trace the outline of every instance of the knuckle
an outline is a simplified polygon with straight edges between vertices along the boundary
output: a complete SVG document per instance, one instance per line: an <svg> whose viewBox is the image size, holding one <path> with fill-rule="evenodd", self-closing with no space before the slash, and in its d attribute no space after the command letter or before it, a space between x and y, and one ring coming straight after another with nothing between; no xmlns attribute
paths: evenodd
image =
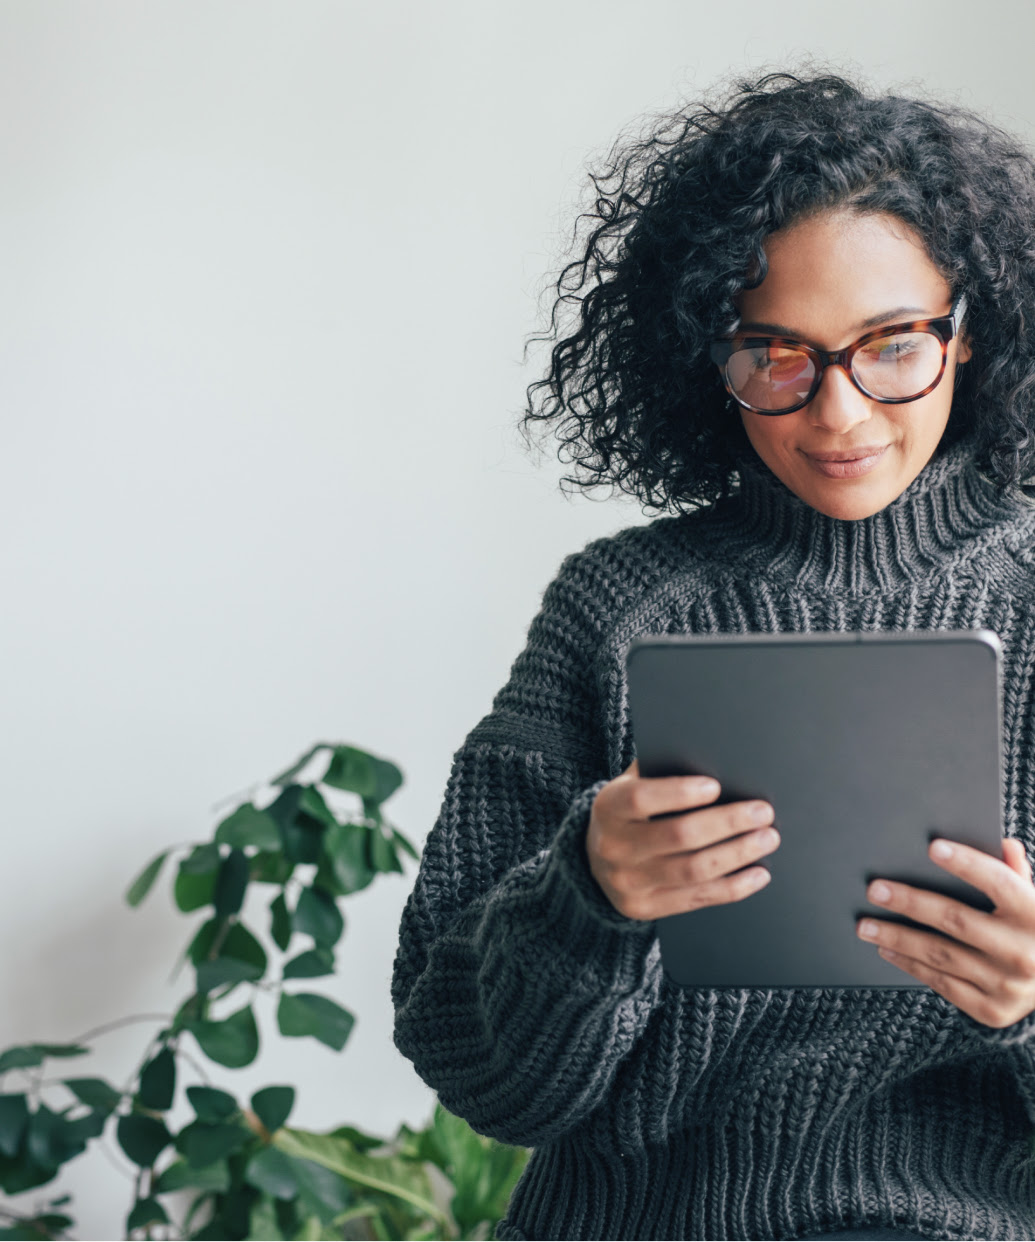
<svg viewBox="0 0 1035 1242"><path fill-rule="evenodd" d="M618 908L625 916L638 921L649 921L654 917L652 902L647 894L639 894L624 899Z"/></svg>
<svg viewBox="0 0 1035 1242"><path fill-rule="evenodd" d="M951 905L945 909L940 920L940 928L957 939L965 939L969 919L965 910L956 905Z"/></svg>
<svg viewBox="0 0 1035 1242"><path fill-rule="evenodd" d="M1011 1017L1006 1011L1004 1007L993 1002L979 1002L976 1006L976 1011L973 1015L983 1024L998 1029L1002 1028L1011 1024Z"/></svg>
<svg viewBox="0 0 1035 1242"><path fill-rule="evenodd" d="M601 832L597 837L594 844L595 852L600 860L612 866L620 863L625 852L623 843L619 840L605 832Z"/></svg>
<svg viewBox="0 0 1035 1242"><path fill-rule="evenodd" d="M628 795L628 807L631 817L638 819L646 819L648 814L647 801L647 790L642 780L634 784Z"/></svg>
<svg viewBox="0 0 1035 1242"><path fill-rule="evenodd" d="M1011 972L1018 980L1030 984L1031 979L1035 979L1035 948L1025 946L1017 949L1007 958L1007 965Z"/></svg>
<svg viewBox="0 0 1035 1242"><path fill-rule="evenodd" d="M682 862L682 878L684 883L693 884L701 883L709 879L714 872L709 869L708 859L705 854L694 853L687 856Z"/></svg>
<svg viewBox="0 0 1035 1242"><path fill-rule="evenodd" d="M928 963L936 969L940 970L949 968L952 963L952 955L948 945L944 943L935 943L928 949L927 956Z"/></svg>

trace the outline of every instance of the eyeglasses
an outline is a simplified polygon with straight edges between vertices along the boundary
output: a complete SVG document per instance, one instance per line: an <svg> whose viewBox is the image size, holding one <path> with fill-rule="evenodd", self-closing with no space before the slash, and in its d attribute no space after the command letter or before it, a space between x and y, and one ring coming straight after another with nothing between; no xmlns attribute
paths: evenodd
<svg viewBox="0 0 1035 1242"><path fill-rule="evenodd" d="M966 309L966 299L961 293L947 316L881 328L866 334L841 351L825 351L785 337L740 336L711 342L710 357L720 368L727 391L740 406L757 414L772 415L791 413L810 403L818 390L826 367L835 364L843 367L858 390L875 401L891 404L913 401L935 389L945 372L948 344L957 334Z"/></svg>

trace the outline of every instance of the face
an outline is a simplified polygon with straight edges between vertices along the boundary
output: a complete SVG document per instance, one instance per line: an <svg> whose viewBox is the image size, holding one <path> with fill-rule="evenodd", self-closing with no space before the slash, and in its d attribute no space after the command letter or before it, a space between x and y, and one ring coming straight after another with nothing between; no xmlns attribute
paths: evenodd
<svg viewBox="0 0 1035 1242"><path fill-rule="evenodd" d="M951 288L929 258L919 237L895 217L839 211L809 218L770 236L764 245L770 267L762 284L738 296L742 331L759 335L786 336L828 351L844 349L873 328L948 315L951 308ZM970 348L959 334L949 343L946 368L939 384L927 395L903 404L884 404L863 395L840 366L827 366L815 397L805 406L789 414L766 416L738 408L750 443L767 466L792 492L815 509L836 519L859 520L882 510L907 488L933 456L949 418L955 364L969 360ZM822 468L819 457L849 453L873 459L851 468Z"/></svg>

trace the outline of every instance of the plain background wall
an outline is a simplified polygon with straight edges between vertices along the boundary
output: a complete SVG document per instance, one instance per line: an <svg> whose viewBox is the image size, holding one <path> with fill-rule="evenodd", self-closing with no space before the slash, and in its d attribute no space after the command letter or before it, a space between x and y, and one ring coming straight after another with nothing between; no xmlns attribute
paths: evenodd
<svg viewBox="0 0 1035 1242"><path fill-rule="evenodd" d="M186 991L167 977L196 920L173 912L166 876L138 912L121 903L125 885L155 851L211 832L215 804L278 772L317 739L352 742L398 761L408 782L385 809L419 843L434 821L453 754L504 680L560 559L592 538L646 519L629 500L564 499L556 459L530 460L513 428L543 353L522 365L523 339L539 325L538 290L562 259L590 159L645 113L673 105L731 74L796 63L807 52L884 85L960 100L1029 138L1035 133L1031 54L1035 9L1008 2L861 7L744 0L737 6L652 0L448 0L355 4L317 0L0 0L0 616L4 895L0 908L0 1043L67 1040L123 1015L168 1013ZM316 983L359 1016L344 1053L277 1036L268 1006L259 1005L267 1047L256 1066L212 1076L242 1096L268 1082L301 1084L293 1122L317 1129L348 1121L384 1134L426 1120L433 1098L392 1045L388 987L397 926L413 870L349 901L340 976ZM117 1237L131 1198L127 1162L111 1143L108 1160L90 1155L28 1200L74 1191L81 1238ZM127 1077L157 1022L112 1030L73 1071Z"/></svg>

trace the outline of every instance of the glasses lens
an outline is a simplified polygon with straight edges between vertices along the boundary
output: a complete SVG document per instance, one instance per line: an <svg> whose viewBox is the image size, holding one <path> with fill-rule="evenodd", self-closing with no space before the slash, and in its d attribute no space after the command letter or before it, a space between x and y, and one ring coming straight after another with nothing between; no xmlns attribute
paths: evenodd
<svg viewBox="0 0 1035 1242"><path fill-rule="evenodd" d="M808 396L815 378L815 366L809 355L793 347L772 344L738 348L730 356L726 365L726 374L729 385L737 397L755 409L774 412L791 408L804 402Z"/></svg>
<svg viewBox="0 0 1035 1242"><path fill-rule="evenodd" d="M934 334L926 332L912 332L885 336L872 341L855 353L852 363L853 374L860 384L875 397L908 398L920 394L938 379L943 363L942 342Z"/></svg>

